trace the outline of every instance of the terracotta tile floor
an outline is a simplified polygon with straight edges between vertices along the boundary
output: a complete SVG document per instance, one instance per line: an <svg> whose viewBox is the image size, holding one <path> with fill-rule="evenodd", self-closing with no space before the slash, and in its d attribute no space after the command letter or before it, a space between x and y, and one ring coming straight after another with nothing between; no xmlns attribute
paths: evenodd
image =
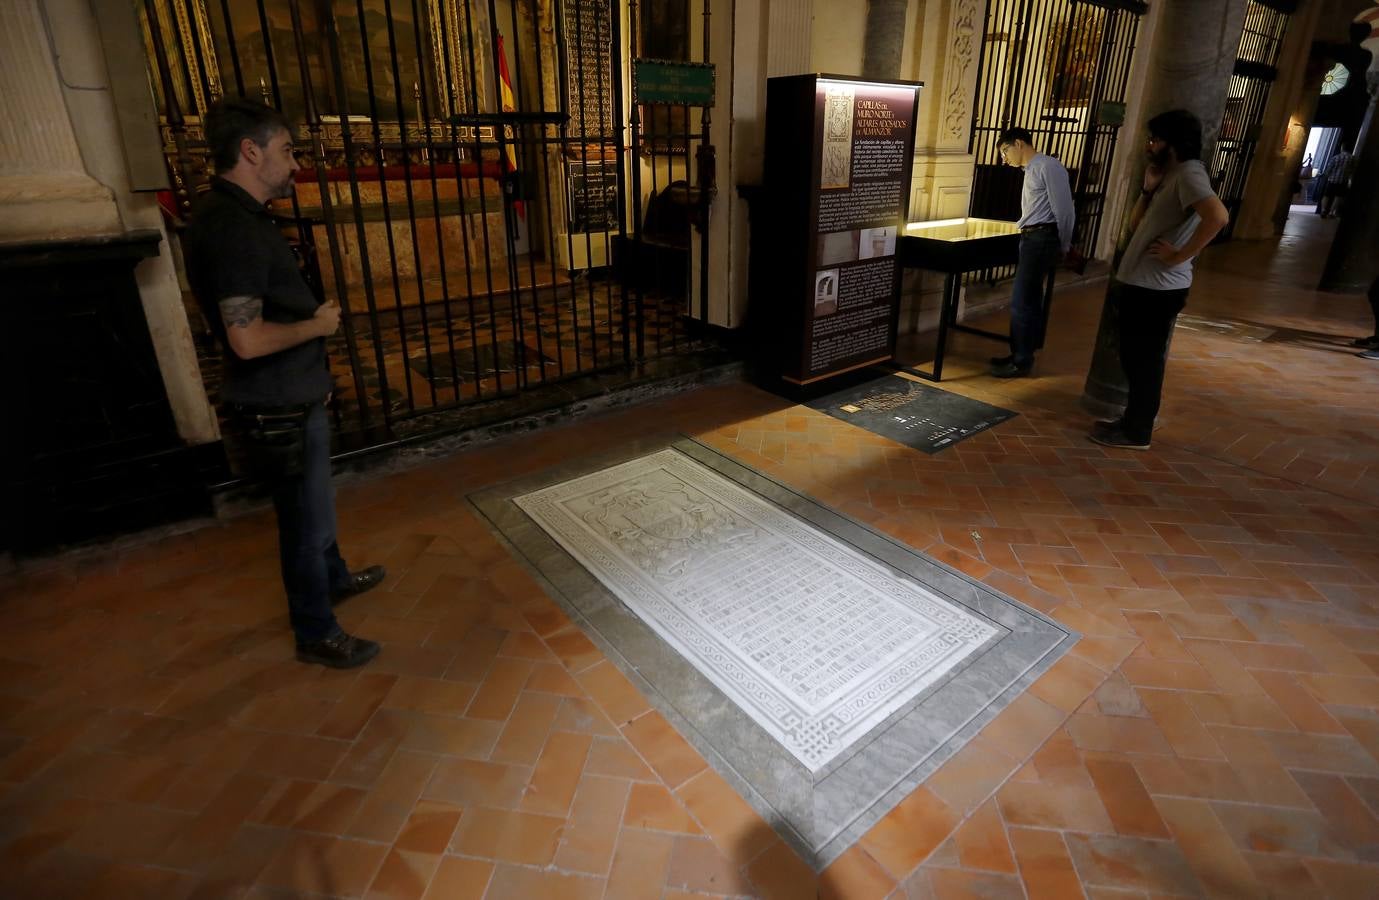
<svg viewBox="0 0 1379 900"><path fill-rule="evenodd" d="M992 345L966 336L955 342L950 389L1016 408L1020 417L930 457L742 385L709 389L339 488L342 543L354 561L387 563L387 585L344 606L345 625L387 644L364 672L330 672L293 663L266 512L131 550L42 565L6 585L0 609L0 897L293 897L316 894L401 898L996 897L1373 897L1379 881L1379 475L1379 368L1338 349L1370 326L1363 299L1310 292L1326 224L1309 219L1282 243L1214 248L1188 307L1195 315L1290 330L1274 341L1180 329L1173 348L1164 423L1149 454L1102 450L1082 438L1088 419L1076 409L1102 290L1096 284L1062 293L1038 378L1003 384L976 373ZM1086 635L1074 650L822 875L812 873L592 645L475 517L464 497L474 489L651 432L689 433L1055 617Z"/></svg>

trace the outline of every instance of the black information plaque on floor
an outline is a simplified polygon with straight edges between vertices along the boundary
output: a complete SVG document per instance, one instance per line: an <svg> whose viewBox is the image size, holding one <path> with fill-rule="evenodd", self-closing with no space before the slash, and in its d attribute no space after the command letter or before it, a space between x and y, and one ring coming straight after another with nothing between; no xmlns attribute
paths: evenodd
<svg viewBox="0 0 1379 900"><path fill-rule="evenodd" d="M936 453L962 440L1016 416L1014 412L920 383L898 375L887 374L878 378L805 403L811 408L861 428L930 454Z"/></svg>

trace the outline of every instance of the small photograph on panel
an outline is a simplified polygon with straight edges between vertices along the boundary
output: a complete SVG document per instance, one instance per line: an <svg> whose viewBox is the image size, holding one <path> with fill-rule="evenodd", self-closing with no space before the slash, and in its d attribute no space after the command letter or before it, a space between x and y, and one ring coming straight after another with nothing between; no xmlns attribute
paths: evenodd
<svg viewBox="0 0 1379 900"><path fill-rule="evenodd" d="M850 186L853 123L855 110L855 90L849 85L833 85L827 89L824 106L824 126L821 153L820 188L824 190L845 189Z"/></svg>
<svg viewBox="0 0 1379 900"><path fill-rule="evenodd" d="M838 292L839 270L835 268L816 272L814 303L814 313L815 317L831 315L838 311Z"/></svg>
<svg viewBox="0 0 1379 900"><path fill-rule="evenodd" d="M816 264L820 266L830 266L858 260L859 234L857 230L846 231L818 234L817 239L817 247Z"/></svg>
<svg viewBox="0 0 1379 900"><path fill-rule="evenodd" d="M867 259L894 256L895 252L896 240L896 226L888 226L864 229L860 231L857 259Z"/></svg>

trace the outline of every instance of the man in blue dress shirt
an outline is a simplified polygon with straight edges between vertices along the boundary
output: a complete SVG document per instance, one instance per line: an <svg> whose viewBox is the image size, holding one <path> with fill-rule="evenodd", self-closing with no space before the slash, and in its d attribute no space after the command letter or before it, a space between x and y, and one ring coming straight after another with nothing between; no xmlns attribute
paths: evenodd
<svg viewBox="0 0 1379 900"><path fill-rule="evenodd" d="M992 375L1001 378L1025 377L1030 374L1041 335L1044 284L1069 248L1072 240L1075 217L1068 172L1057 159L1036 151L1028 129L1013 127L1000 134L998 145L1002 159L1006 164L1023 168L1019 252L1011 302L1010 355L992 359Z"/></svg>

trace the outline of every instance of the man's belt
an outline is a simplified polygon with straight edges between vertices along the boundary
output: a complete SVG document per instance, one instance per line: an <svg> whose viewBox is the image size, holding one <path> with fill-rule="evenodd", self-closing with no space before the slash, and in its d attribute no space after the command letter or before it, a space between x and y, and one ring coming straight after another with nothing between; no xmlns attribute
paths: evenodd
<svg viewBox="0 0 1379 900"><path fill-rule="evenodd" d="M322 405L322 401L313 401L304 403L284 405L261 405L234 403L227 403L228 408L239 415L248 416L272 416L293 415L306 413L318 405Z"/></svg>
<svg viewBox="0 0 1379 900"><path fill-rule="evenodd" d="M1057 229L1057 222L1044 222L1020 227L1020 232L1027 232L1045 229Z"/></svg>

